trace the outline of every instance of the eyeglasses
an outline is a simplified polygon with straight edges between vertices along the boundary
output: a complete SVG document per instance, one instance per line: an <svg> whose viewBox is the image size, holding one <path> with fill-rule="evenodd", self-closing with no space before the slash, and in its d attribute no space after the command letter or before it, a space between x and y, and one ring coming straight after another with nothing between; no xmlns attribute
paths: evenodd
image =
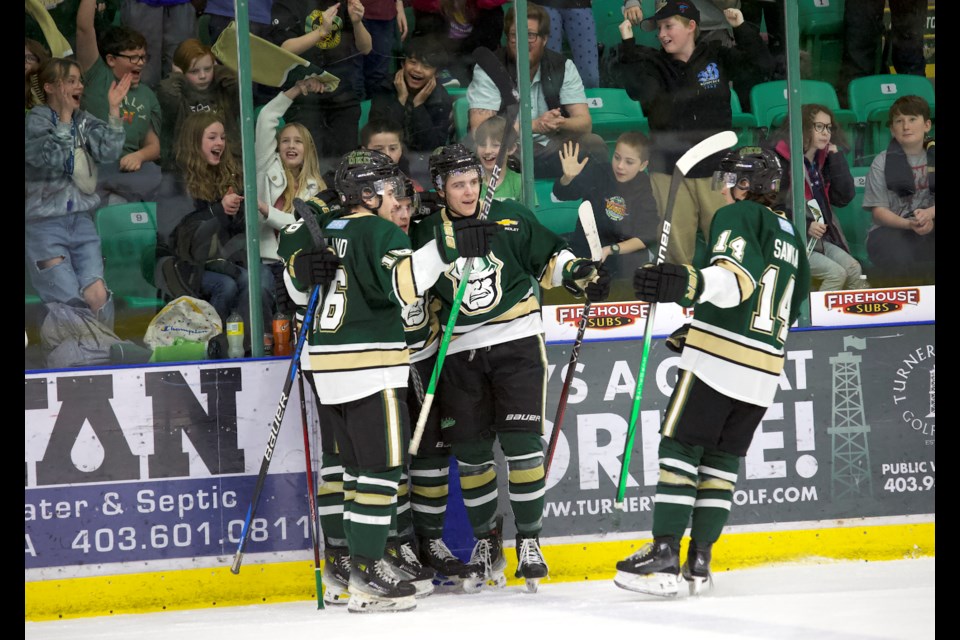
<svg viewBox="0 0 960 640"><path fill-rule="evenodd" d="M126 59L133 64L144 64L149 61L149 55L145 54L141 55L134 55L118 53L116 54L112 54L116 57L121 57Z"/></svg>
<svg viewBox="0 0 960 640"><path fill-rule="evenodd" d="M538 32L534 32L530 31L532 32L528 32L528 43L532 44L542 35ZM517 42L517 36L516 32L512 32L508 34L508 38L510 42Z"/></svg>
<svg viewBox="0 0 960 640"><path fill-rule="evenodd" d="M813 127L816 132L821 133L825 132L832 133L834 128L832 124L828 124L819 122L814 122Z"/></svg>

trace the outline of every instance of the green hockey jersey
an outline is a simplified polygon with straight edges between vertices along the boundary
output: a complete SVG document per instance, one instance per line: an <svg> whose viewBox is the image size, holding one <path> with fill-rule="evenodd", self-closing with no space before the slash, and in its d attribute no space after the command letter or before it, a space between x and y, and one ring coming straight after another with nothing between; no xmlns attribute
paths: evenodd
<svg viewBox="0 0 960 640"><path fill-rule="evenodd" d="M313 372L319 397L324 404L337 404L365 397L385 389L406 387L410 361L401 309L418 302L414 284L409 239L396 225L370 213L324 213L318 208L317 218L327 243L342 260L336 278L324 292L310 328L304 351L305 369ZM299 221L284 228L280 236L278 252L287 265L285 277L292 285L291 298L299 291L301 299L293 300L304 305L308 286L297 279L292 260L299 252L314 247L307 225Z"/></svg>
<svg viewBox="0 0 960 640"><path fill-rule="evenodd" d="M562 266L575 257L569 250L566 241L542 225L528 208L515 201L493 201L487 220L498 223L503 229L491 239L491 251L486 257L475 259L448 350L450 354L544 333L533 277L546 289L560 285ZM466 261L460 258L441 275L432 290L442 303L439 315L440 325L445 328ZM441 209L420 221L410 229L414 248L434 241L438 226L449 220L446 209Z"/></svg>
<svg viewBox="0 0 960 640"><path fill-rule="evenodd" d="M753 201L740 201L719 209L712 222L710 233L710 268L720 267L734 273L737 291L728 291L741 302L731 307L721 307L707 301L695 304L693 319L681 357L680 368L688 370L713 388L728 396L761 406L769 406L773 401L784 365L786 341L789 329L798 316L801 304L809 294L810 272L805 249L793 224L785 215ZM704 275L705 286L711 281ZM706 289L700 300L708 296Z"/></svg>

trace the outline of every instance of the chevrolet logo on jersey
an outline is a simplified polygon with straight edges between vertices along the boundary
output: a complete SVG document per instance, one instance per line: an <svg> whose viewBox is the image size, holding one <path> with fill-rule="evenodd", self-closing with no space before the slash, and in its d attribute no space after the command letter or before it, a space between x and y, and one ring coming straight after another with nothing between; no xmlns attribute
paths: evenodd
<svg viewBox="0 0 960 640"><path fill-rule="evenodd" d="M518 231L519 220L511 219L496 220L496 224L500 225L506 228L505 230L510 231Z"/></svg>

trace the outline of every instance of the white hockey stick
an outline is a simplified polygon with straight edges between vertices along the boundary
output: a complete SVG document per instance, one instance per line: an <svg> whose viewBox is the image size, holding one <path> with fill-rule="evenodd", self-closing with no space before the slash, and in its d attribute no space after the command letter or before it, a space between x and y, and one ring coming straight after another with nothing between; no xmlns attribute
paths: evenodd
<svg viewBox="0 0 960 640"><path fill-rule="evenodd" d="M736 145L737 137L733 131L723 131L705 139L686 152L676 163L671 180L657 255L656 265L664 263L671 230L671 222L677 193L683 179L692 167L710 156ZM629 464L636 432L636 425L641 402L643 385L654 325L656 303L650 303L643 338L643 347L632 408L622 460L622 464L614 506L618 509L623 510Z"/></svg>
<svg viewBox="0 0 960 640"><path fill-rule="evenodd" d="M545 461L545 476L548 476L555 450L558 441L570 389L579 357L579 351L582 344L590 313L591 303L587 296L578 325L577 334L572 349L554 421ZM583 201L578 209L578 216L589 246L591 260L598 263L603 256L601 243L595 220L592 204L588 201Z"/></svg>

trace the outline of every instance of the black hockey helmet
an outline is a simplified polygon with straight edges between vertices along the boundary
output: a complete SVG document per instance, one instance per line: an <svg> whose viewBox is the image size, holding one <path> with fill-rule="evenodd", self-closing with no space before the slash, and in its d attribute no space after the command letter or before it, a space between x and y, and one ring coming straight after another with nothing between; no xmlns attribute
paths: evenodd
<svg viewBox="0 0 960 640"><path fill-rule="evenodd" d="M386 155L379 151L362 149L349 152L343 156L336 172L334 180L335 187L340 196L341 204L346 207L364 204L364 198L369 198L375 195L383 195L388 186L392 186L396 197L402 197L404 192L403 175L397 165Z"/></svg>
<svg viewBox="0 0 960 640"><path fill-rule="evenodd" d="M442 190L446 179L450 174L461 173L472 170L477 171L478 178L482 178L483 174L482 165L479 159L475 154L462 144L453 144L436 148L429 159L429 171L435 188Z"/></svg>
<svg viewBox="0 0 960 640"><path fill-rule="evenodd" d="M420 193L417 191L411 178L405 174L401 172L401 177L404 187L404 193L402 197L411 199L411 210L414 216L420 208Z"/></svg>
<svg viewBox="0 0 960 640"><path fill-rule="evenodd" d="M782 166L776 153L770 150L754 146L747 146L728 151L721 161L719 169L713 173L712 189L719 190L725 186L732 187L740 184L745 180L749 186L745 188L751 193L762 195L774 194L779 191L782 175Z"/></svg>

